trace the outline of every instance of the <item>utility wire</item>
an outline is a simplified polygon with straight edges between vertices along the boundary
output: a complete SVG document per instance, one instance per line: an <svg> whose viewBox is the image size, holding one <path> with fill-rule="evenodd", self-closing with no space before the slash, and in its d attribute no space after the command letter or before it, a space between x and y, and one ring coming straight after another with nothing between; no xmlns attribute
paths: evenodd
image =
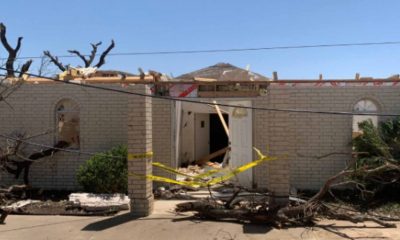
<svg viewBox="0 0 400 240"><path fill-rule="evenodd" d="M280 50L296 49L319 48L347 47L362 46L368 46L391 45L399 45L400 41L385 41L381 42L369 42L347 43L327 44L305 45L280 46L268 47L246 48L238 48L216 49L194 50L187 50L165 51L154 51L132 52L109 53L108 56L127 56L150 55L164 55L187 54L215 53L234 52L242 52L257 51ZM26 57L18 57L14 59L39 59L44 56L28 56ZM74 58L79 56L73 55L58 55L54 57L63 58ZM0 58L0 60L5 60L8 58ZM88 54L84 55L85 56L91 56ZM97 57L101 54L96 54Z"/></svg>
<svg viewBox="0 0 400 240"><path fill-rule="evenodd" d="M377 116L392 117L396 117L400 116L400 113L364 113L340 111L324 111L303 109L281 108L273 108L259 107L236 105L210 102L208 101L200 101L184 98L179 98L166 96L162 96L142 93L133 92L120 89L116 89L95 85L66 81L53 78L40 76L35 74L25 73L30 76L38 77L61 83L94 89L119 93L122 94L132 95L144 97L148 97L156 99L161 99L171 101L176 101L207 105L211 105L215 106L226 107L240 108L244 109L265 111L276 112L304 113L316 114L337 115L346 115L351 116L356 115ZM6 68L0 67L1 70L7 70ZM3 74L0 74L0 76L7 77ZM14 71L17 73L22 73L19 71Z"/></svg>
<svg viewBox="0 0 400 240"><path fill-rule="evenodd" d="M48 145L30 141L25 140L15 137L9 136L2 134L0 134L0 137L5 139L17 141L30 145L38 147L47 148L70 153L75 153L81 155L87 155L89 156L100 155L98 154L103 155L107 157L121 159L121 157L115 156L111 156L108 154L104 153L100 153L88 152L77 150L62 148L60 148ZM33 161L35 160L30 160Z"/></svg>

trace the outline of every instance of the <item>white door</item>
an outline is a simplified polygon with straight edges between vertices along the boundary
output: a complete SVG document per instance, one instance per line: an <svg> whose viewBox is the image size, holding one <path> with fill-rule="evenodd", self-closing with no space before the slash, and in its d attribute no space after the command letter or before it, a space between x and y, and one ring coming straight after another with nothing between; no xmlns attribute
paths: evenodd
<svg viewBox="0 0 400 240"><path fill-rule="evenodd" d="M229 114L229 127L231 148L230 163L229 165L234 168L248 163L252 161L252 109L247 109L230 107ZM248 187L252 187L252 169L250 169L237 175L237 178L242 186ZM251 106L251 101L232 101L228 104L234 105L247 106Z"/></svg>
<svg viewBox="0 0 400 240"><path fill-rule="evenodd" d="M209 148L210 139L209 114L205 113L195 113L195 159L196 161L206 156L211 152L209 152L210 146Z"/></svg>

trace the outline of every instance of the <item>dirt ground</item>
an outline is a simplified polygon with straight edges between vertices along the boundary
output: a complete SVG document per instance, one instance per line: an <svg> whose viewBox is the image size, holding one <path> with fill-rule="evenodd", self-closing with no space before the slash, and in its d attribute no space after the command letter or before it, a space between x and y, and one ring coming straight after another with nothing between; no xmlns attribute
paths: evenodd
<svg viewBox="0 0 400 240"><path fill-rule="evenodd" d="M337 222L325 220L318 222L319 227L307 228L295 228L279 230L260 225L241 224L224 222L196 221L185 219L191 214L177 216L172 211L177 201L160 201L156 201L154 214L150 217L137 219L133 219L127 211L111 217L83 217L61 216L32 216L12 215L8 217L5 224L0 226L0 240L15 240L19 239L40 240L44 239L55 240L95 240L102 239L106 240L135 239L145 240L150 239L161 239L165 240L174 239L189 239L193 240L200 239L214 240L247 239L254 239L313 240L318 239L325 240L348 239L385 239L400 240L400 222L397 229L386 229L379 227L373 223L367 223L368 228L362 228L363 224L353 224L346 222Z"/></svg>

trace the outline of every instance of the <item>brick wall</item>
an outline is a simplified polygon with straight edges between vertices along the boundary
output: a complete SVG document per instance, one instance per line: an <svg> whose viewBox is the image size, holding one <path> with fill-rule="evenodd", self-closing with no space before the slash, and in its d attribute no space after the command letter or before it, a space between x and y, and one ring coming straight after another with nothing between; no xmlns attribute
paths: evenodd
<svg viewBox="0 0 400 240"><path fill-rule="evenodd" d="M25 131L31 135L40 133L50 129L55 128L55 106L60 99L67 98L72 99L78 103L80 108L80 150L88 152L97 152L107 150L119 144L126 144L127 134L127 103L128 95L126 95L74 86L61 84L48 84L32 85L28 84L23 86L11 95L7 100L13 108L8 107L4 102L0 102L0 132L3 134L10 134L14 131ZM42 160L38 163L33 164L30 173L30 179L34 187L41 187L47 189L75 189L78 187L75 179L76 169L90 156L60 152L51 157ZM54 134L49 134L41 137L31 139L31 141L49 145L54 145ZM0 172L0 183L6 185L16 181L8 173ZM103 86L115 88L121 88L117 85L101 84ZM0 139L0 143L4 145L4 139ZM37 150L41 148L33 147Z"/></svg>
<svg viewBox="0 0 400 240"><path fill-rule="evenodd" d="M177 167L177 164L175 160L175 144L173 140L174 131L175 129L173 125L175 113L173 110L174 105L172 101L168 101L160 99L153 99L152 103L153 125L153 130L152 134L153 138L153 153L154 151L153 161L162 163L165 165L173 167ZM173 177L173 175L166 172L158 168L153 168L155 175L167 177Z"/></svg>
<svg viewBox="0 0 400 240"><path fill-rule="evenodd" d="M127 122L128 128L128 181L128 194L131 201L131 213L136 216L147 216L153 211L153 202L152 181L142 177L135 176L134 174L138 174L144 176L152 174L152 155L145 154L153 151L152 118L152 98L137 96L131 96L128 101L128 108L127 106L128 116ZM149 86L143 85L136 85L130 88L130 89L141 94L150 94L150 90Z"/></svg>
<svg viewBox="0 0 400 240"><path fill-rule="evenodd" d="M330 176L343 169L351 157L352 116L293 113L270 112L262 111L254 111L254 138L255 146L264 149L268 145L273 155L288 155L286 158L260 166L255 171L255 180L259 187L271 187L278 192L287 192L289 186L304 189L317 189ZM342 87L281 87L271 87L267 96L257 98L253 102L255 107L267 107L320 110L325 111L352 111L353 105L359 100L365 98L375 100L381 112L400 112L400 96L399 87L394 86L390 87L383 86L377 87L364 86ZM290 172L286 171L287 166Z"/></svg>
<svg viewBox="0 0 400 240"><path fill-rule="evenodd" d="M351 147L352 117L347 116L259 111L255 110L253 114L253 141L255 146L265 152L265 147L269 147L271 155L283 156L280 160L264 164L254 169L255 182L257 186L269 188L279 194L286 194L290 186L298 188L319 188L326 178L341 170L350 158ZM40 85L24 85L7 99L14 109L9 108L4 102L0 102L0 133L9 134L16 130L25 131L32 135L55 127L55 106L62 98L71 98L80 105L80 127L81 151L96 152L107 150L116 145L127 143L128 101L130 96L116 93L59 84L42 84ZM270 88L268 95L253 100L253 106L258 107L307 109L329 111L351 111L354 104L362 98L373 99L378 105L381 112L400 112L399 102L400 98L399 87L321 87L285 87L277 86ZM78 166L90 157L69 153L57 153L54 157L45 159L33 165L30 176L33 186L49 189L76 189L75 174ZM171 166L176 166L174 152L173 131L174 115L172 102L152 99L152 149L154 153L153 160ZM54 144L54 136L50 134L30 140L49 145ZM6 185L14 181L8 173L0 172L0 183ZM169 176L165 172L155 169L155 175ZM102 86L121 88L117 85L103 85ZM0 139L0 143L4 144L4 139Z"/></svg>

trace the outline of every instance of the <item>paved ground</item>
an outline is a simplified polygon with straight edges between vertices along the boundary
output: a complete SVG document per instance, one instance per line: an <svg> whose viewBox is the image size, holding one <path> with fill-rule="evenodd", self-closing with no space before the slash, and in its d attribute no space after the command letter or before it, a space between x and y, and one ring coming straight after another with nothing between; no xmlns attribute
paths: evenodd
<svg viewBox="0 0 400 240"><path fill-rule="evenodd" d="M5 225L0 225L0 240L12 240L16 239L33 240L62 240L96 240L100 239L109 240L138 239L142 240L153 239L167 240L172 239L194 240L199 239L219 240L240 239L263 239L302 240L314 239L328 240L345 239L349 237L356 239L387 239L400 240L400 222L397 229L383 229L372 223L368 224L369 228L362 228L362 224L357 225L344 222L322 221L319 225L324 226L325 230L321 228L294 228L281 230L273 229L264 226L246 225L222 222L197 222L185 220L185 216L177 216L170 211L177 201L156 201L155 212L151 217L139 219L132 219L126 211L114 217L76 217L54 216L20 216L12 215L8 217Z"/></svg>

